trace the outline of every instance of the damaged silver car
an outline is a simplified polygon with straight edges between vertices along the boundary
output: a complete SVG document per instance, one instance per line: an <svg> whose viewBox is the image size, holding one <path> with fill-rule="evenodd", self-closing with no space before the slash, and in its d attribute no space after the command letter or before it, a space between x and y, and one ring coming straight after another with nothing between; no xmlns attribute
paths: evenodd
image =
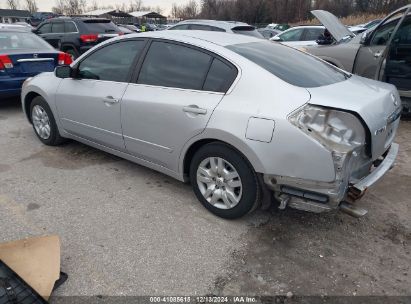
<svg viewBox="0 0 411 304"><path fill-rule="evenodd" d="M280 201L280 208L290 207L313 212L322 212L340 209L357 216L363 215L364 211L350 204L358 199L393 166L398 152L398 146L394 141L398 126L401 107L399 96L395 86L355 76L336 68L315 57L289 47L248 36L202 31L161 31L123 36L103 43L86 53L70 66L58 67L54 73L44 73L25 81L22 92L22 106L40 141L47 145L58 145L66 139L73 139L169 175L181 181L190 182L198 199L209 211L223 218L239 218L273 197Z"/></svg>

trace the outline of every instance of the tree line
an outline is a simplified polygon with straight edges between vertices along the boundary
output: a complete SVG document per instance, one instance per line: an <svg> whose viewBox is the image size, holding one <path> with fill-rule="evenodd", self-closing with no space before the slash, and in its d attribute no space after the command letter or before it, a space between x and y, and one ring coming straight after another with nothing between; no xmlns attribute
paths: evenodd
<svg viewBox="0 0 411 304"><path fill-rule="evenodd" d="M329 11L339 17L345 17L350 15L369 14L386 14L402 6L409 4L411 0L203 0L199 3L194 0L189 0L187 4L183 5L178 5L174 4L171 12L173 17L181 19L203 18L208 19L239 21L255 24L268 23L274 22L279 23L290 23L311 19L310 10L321 9Z"/></svg>

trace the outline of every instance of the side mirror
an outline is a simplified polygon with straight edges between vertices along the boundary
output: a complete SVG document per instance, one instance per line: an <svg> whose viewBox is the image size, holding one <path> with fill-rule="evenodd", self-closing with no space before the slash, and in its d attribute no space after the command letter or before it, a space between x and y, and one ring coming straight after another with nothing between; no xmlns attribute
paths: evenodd
<svg viewBox="0 0 411 304"><path fill-rule="evenodd" d="M67 65L63 66L60 66L56 67L55 72L56 77L61 78L63 79L72 77L72 71L73 71L71 67Z"/></svg>
<svg viewBox="0 0 411 304"><path fill-rule="evenodd" d="M371 32L366 32L368 31L364 32L363 32L361 37L360 44L364 44L362 45L366 44L367 38L368 40L369 34Z"/></svg>
<svg viewBox="0 0 411 304"><path fill-rule="evenodd" d="M274 36L276 37L273 37L269 40L273 41L280 42L283 40L278 36Z"/></svg>

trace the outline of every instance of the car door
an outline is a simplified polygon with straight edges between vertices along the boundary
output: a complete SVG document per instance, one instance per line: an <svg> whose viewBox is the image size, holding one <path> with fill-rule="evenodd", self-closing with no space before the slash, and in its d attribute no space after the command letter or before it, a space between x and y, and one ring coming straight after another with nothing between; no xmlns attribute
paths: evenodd
<svg viewBox="0 0 411 304"><path fill-rule="evenodd" d="M365 41L359 50L355 60L353 73L372 79L378 79L378 73L381 65L381 61L384 56L387 46L390 43L391 39L404 15L405 10L401 10L388 18L377 27L370 36L370 38Z"/></svg>
<svg viewBox="0 0 411 304"><path fill-rule="evenodd" d="M125 149L122 135L121 120L120 116L122 99L132 73L132 67L136 58L140 55L147 42L143 39L136 39L117 42L101 47L82 60L74 69L74 78L63 79L56 93L56 100L59 116L64 129L71 134L114 149L121 150Z"/></svg>
<svg viewBox="0 0 411 304"><path fill-rule="evenodd" d="M52 26L51 23L46 23L42 25L37 29L33 32L35 33L39 36L41 37L50 44L51 44L49 40L49 35L50 35L52 30Z"/></svg>
<svg viewBox="0 0 411 304"><path fill-rule="evenodd" d="M51 30L51 34L50 32L47 36L47 40L54 48L58 49L60 46L60 42L64 35L65 29L64 22L60 21L58 22L51 22L52 27Z"/></svg>
<svg viewBox="0 0 411 304"><path fill-rule="evenodd" d="M183 146L192 137L199 134L204 130L211 115L238 74L237 69L231 64L205 51L188 45L158 40L152 42L145 58L141 65L139 74L134 83L129 85L123 98L122 109L122 122L124 139L128 153L142 159L164 167L175 172L178 171L178 160Z"/></svg>
<svg viewBox="0 0 411 304"><path fill-rule="evenodd" d="M386 58L383 59L381 64L382 66L380 73L380 80L390 83L395 85L400 92L401 96L411 100L411 8L409 8L406 16L399 26L397 31L395 33L389 47Z"/></svg>

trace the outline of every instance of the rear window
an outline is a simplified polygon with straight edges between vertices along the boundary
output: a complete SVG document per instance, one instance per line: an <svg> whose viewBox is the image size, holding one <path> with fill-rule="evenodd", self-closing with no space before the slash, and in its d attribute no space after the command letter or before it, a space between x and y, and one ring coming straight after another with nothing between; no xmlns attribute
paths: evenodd
<svg viewBox="0 0 411 304"><path fill-rule="evenodd" d="M112 22L109 20L101 20L95 19L97 20L85 20L82 22L86 25L87 30L93 33L114 33L121 32L117 26Z"/></svg>
<svg viewBox="0 0 411 304"><path fill-rule="evenodd" d="M254 27L250 26L237 26L239 27L232 28L232 31L237 34L240 34L255 37L260 38L264 38Z"/></svg>
<svg viewBox="0 0 411 304"><path fill-rule="evenodd" d="M35 51L42 50L54 50L49 44L42 39L35 35L30 33L5 32L0 32L0 53L8 52L6 51L11 50L37 50Z"/></svg>
<svg viewBox="0 0 411 304"><path fill-rule="evenodd" d="M261 41L263 42L256 42L226 46L228 49L248 59L284 81L293 85L306 88L319 87L341 82L349 78L349 74L344 73L331 65L327 64L316 58L292 48L271 42Z"/></svg>

